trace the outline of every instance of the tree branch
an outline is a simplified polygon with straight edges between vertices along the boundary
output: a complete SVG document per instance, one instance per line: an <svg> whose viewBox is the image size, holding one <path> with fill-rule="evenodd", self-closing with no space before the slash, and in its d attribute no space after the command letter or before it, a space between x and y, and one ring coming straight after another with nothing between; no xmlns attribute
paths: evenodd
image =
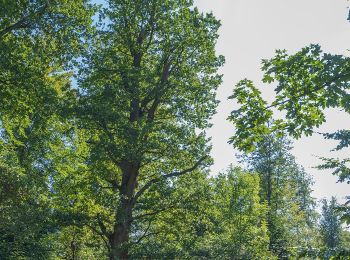
<svg viewBox="0 0 350 260"><path fill-rule="evenodd" d="M101 219L99 214L97 214L96 219L97 217L97 221L102 233L105 237L109 238L110 234L107 230L106 226L104 224Z"/></svg>
<svg viewBox="0 0 350 260"><path fill-rule="evenodd" d="M151 226L152 220L150 220L146 229L143 234L135 243L136 244L140 243L142 239L146 237L147 235L147 233L148 231Z"/></svg>
<svg viewBox="0 0 350 260"><path fill-rule="evenodd" d="M18 29L28 28L30 25L30 19L32 16L39 15L39 16L42 15L49 6L49 1L47 1L47 3L37 10L34 14L30 14L23 17L19 20L13 24L7 27L0 31L0 38L1 38L12 31Z"/></svg>
<svg viewBox="0 0 350 260"><path fill-rule="evenodd" d="M1 31L0 32L0 39L8 33L14 30L23 28L27 28L29 26L28 22L29 16L25 16L17 22L9 26Z"/></svg>
<svg viewBox="0 0 350 260"><path fill-rule="evenodd" d="M136 203L137 199L149 188L154 184L168 178L175 177L177 177L193 171L198 168L198 167L208 156L206 155L201 158L191 167L182 171L178 171L167 174L151 180L147 183L137 192L133 198L133 203Z"/></svg>
<svg viewBox="0 0 350 260"><path fill-rule="evenodd" d="M339 75L335 77L334 77L328 81L312 90L313 91L318 91L326 87L333 82L343 78L344 77L350 76L350 74L342 74L344 75ZM288 98L289 99L286 99L276 103L273 103L265 108L265 109L269 109L270 108L279 106L284 104L290 102L292 98ZM306 91L305 91L294 97L293 98L300 98L307 95L309 92L310 94L310 90Z"/></svg>
<svg viewBox="0 0 350 260"><path fill-rule="evenodd" d="M157 235L163 232L161 231L157 231L159 232L153 232L146 234L146 233L135 242L133 243L136 244L137 244L141 242L141 240L152 235Z"/></svg>
<svg viewBox="0 0 350 260"><path fill-rule="evenodd" d="M153 216L165 211L169 209L174 208L174 206L172 207L171 205L170 207L166 207L150 212L135 216L134 218L133 216L133 221L138 219L150 216Z"/></svg>
<svg viewBox="0 0 350 260"><path fill-rule="evenodd" d="M105 180L113 186L101 187L104 188L109 188L111 189L120 191L121 189L121 187L118 181L114 179L107 179Z"/></svg>
<svg viewBox="0 0 350 260"><path fill-rule="evenodd" d="M99 235L104 242L107 248L109 248L109 244L107 240L106 239L105 234L103 234L103 233L99 231L91 225L87 224L85 224L85 225L98 235Z"/></svg>

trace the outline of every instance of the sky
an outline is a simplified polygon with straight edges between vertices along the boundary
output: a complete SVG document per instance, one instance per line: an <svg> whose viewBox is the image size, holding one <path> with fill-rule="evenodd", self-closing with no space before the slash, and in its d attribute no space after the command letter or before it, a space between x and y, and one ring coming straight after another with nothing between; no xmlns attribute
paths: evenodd
<svg viewBox="0 0 350 260"><path fill-rule="evenodd" d="M220 36L217 45L217 53L225 56L226 62L220 72L223 76L223 82L218 91L218 99L221 101L216 114L212 120L213 126L207 133L212 137L214 164L212 168L213 175L224 170L232 163L237 164L235 157L236 151L227 142L234 132L234 128L226 119L230 112L238 107L226 98L231 95L233 87L240 79L247 78L252 79L261 90L266 100L273 100L273 86L266 85L261 83L262 74L260 70L261 58L272 58L276 49L285 49L291 54L312 43L320 44L323 50L328 53L350 55L350 24L347 20L348 11L347 7L350 3L345 0L195 0L195 4L202 12L213 12L217 19L221 20L222 25L219 32ZM349 149L338 152L329 152L337 143L333 141L326 140L316 134L310 137L305 137L294 141L294 147L292 152L296 159L314 178L313 195L316 199L329 198L335 195L341 202L349 194L350 184L337 183L337 177L331 175L329 171L323 171L312 168L321 162L316 156L345 158L349 153ZM330 132L343 128L350 128L350 116L336 110L327 110L327 122L317 130L321 132Z"/></svg>

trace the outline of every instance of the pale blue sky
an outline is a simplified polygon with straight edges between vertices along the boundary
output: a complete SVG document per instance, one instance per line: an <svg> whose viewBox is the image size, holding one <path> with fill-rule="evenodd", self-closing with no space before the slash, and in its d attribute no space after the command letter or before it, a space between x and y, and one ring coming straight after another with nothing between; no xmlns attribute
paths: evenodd
<svg viewBox="0 0 350 260"><path fill-rule="evenodd" d="M217 18L221 20L220 38L217 45L217 51L225 56L227 64L220 70L224 75L224 81L218 91L218 96L221 101L216 115L213 120L214 127L208 132L212 136L213 148L212 155L215 161L212 170L214 174L224 169L231 163L236 163L234 149L226 142L233 133L233 126L225 120L235 107L234 103L227 100L232 91L233 85L241 79L246 77L255 81L262 91L266 100L271 100L273 96L273 87L259 84L261 78L260 65L261 58L269 58L273 56L275 49L285 49L292 53L311 43L319 43L326 52L341 54L347 55L350 47L350 24L347 20L347 1L342 0L196 0L195 4L203 11L212 11ZM350 185L336 183L337 178L325 171L321 171L311 168L321 162L314 156L330 156L329 150L333 148L335 143L331 141L325 141L322 137L315 135L314 136L300 139L295 142L293 153L296 157L298 162L304 166L308 172L313 175L315 182L313 195L318 199L335 195L341 200L344 196L349 194ZM327 123L321 127L319 131L332 131L341 128L350 127L350 116L334 110L328 112ZM348 155L349 150L333 155L341 157Z"/></svg>

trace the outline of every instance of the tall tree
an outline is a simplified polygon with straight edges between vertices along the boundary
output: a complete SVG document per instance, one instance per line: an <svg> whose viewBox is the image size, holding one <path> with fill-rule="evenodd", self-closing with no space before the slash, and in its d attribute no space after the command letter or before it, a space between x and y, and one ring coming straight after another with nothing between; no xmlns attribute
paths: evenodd
<svg viewBox="0 0 350 260"><path fill-rule="evenodd" d="M221 81L221 77L217 73L217 68L223 64L223 58L215 54L215 44L220 23L210 14L202 14L192 6L192 0L160 1L111 1L102 14L108 21L104 30L98 34L88 55L83 59L79 83L80 93L77 111L78 122L88 145L88 155L83 162L92 178L98 179L91 188L101 198L92 202L104 207L105 211L95 216L95 223L99 224L97 228L108 243L110 259L125 259L130 256L129 252L132 244L136 240L134 228L141 218L148 192L165 182L175 186L178 177L210 164L208 140L203 130L209 126L209 121L216 108L215 91ZM154 205L153 210L159 210L158 205Z"/></svg>
<svg viewBox="0 0 350 260"><path fill-rule="evenodd" d="M341 233L342 229L341 224L339 212L337 212L337 208L338 204L335 198L333 196L329 202L326 199L322 200L322 214L320 224L321 233L324 244L328 249L333 250L340 246L340 241Z"/></svg>
<svg viewBox="0 0 350 260"><path fill-rule="evenodd" d="M250 153L240 156L242 160L250 171L258 173L260 177L260 197L262 202L266 202L268 206L267 223L270 238L269 243L269 249L281 258L285 258L304 250L314 244L314 240L308 238L307 233L311 234L315 227L315 213L314 208L315 204L314 200L311 196L310 180L310 176L295 162L295 158L290 154L291 146L290 141L275 135L266 135L262 141L256 144L256 150Z"/></svg>
<svg viewBox="0 0 350 260"><path fill-rule="evenodd" d="M322 200L322 215L320 221L320 231L323 244L322 245L323 247L320 253L320 256L328 259L332 257L343 259L342 257L348 257L350 252L349 253L348 245L344 244L344 239L342 238L346 235L346 231L342 229L341 216L339 209L339 205L337 202L335 197L332 197L330 201L328 201L325 199Z"/></svg>

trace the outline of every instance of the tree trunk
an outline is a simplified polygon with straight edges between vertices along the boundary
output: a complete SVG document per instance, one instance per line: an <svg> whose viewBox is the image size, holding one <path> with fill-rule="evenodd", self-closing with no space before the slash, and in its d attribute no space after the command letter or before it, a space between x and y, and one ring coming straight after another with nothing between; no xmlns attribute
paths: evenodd
<svg viewBox="0 0 350 260"><path fill-rule="evenodd" d="M267 178L267 201L269 206L271 206L272 188L272 178L271 174L272 176L271 172L269 172Z"/></svg>
<svg viewBox="0 0 350 260"><path fill-rule="evenodd" d="M270 232L269 249L270 250L275 251L275 239L274 228L272 220L272 210L271 206L272 192L272 169L270 168L273 168L269 166L268 168L267 177L267 192L266 190L267 200L269 208L267 216L267 220L268 228Z"/></svg>
<svg viewBox="0 0 350 260"><path fill-rule="evenodd" d="M129 259L129 235L133 217L132 216L134 203L133 198L135 191L137 181L137 177L139 172L140 163L130 162L123 162L120 166L122 173L122 180L120 190L120 198L119 205L117 209L114 230L110 237L110 245L111 249L110 258L111 260L124 259Z"/></svg>
<svg viewBox="0 0 350 260"><path fill-rule="evenodd" d="M110 238L111 253L110 260L125 259L129 259L128 241L129 243L129 235L132 219L132 207L126 199L122 199L120 206L117 211L117 217L116 222L114 227L114 231Z"/></svg>

